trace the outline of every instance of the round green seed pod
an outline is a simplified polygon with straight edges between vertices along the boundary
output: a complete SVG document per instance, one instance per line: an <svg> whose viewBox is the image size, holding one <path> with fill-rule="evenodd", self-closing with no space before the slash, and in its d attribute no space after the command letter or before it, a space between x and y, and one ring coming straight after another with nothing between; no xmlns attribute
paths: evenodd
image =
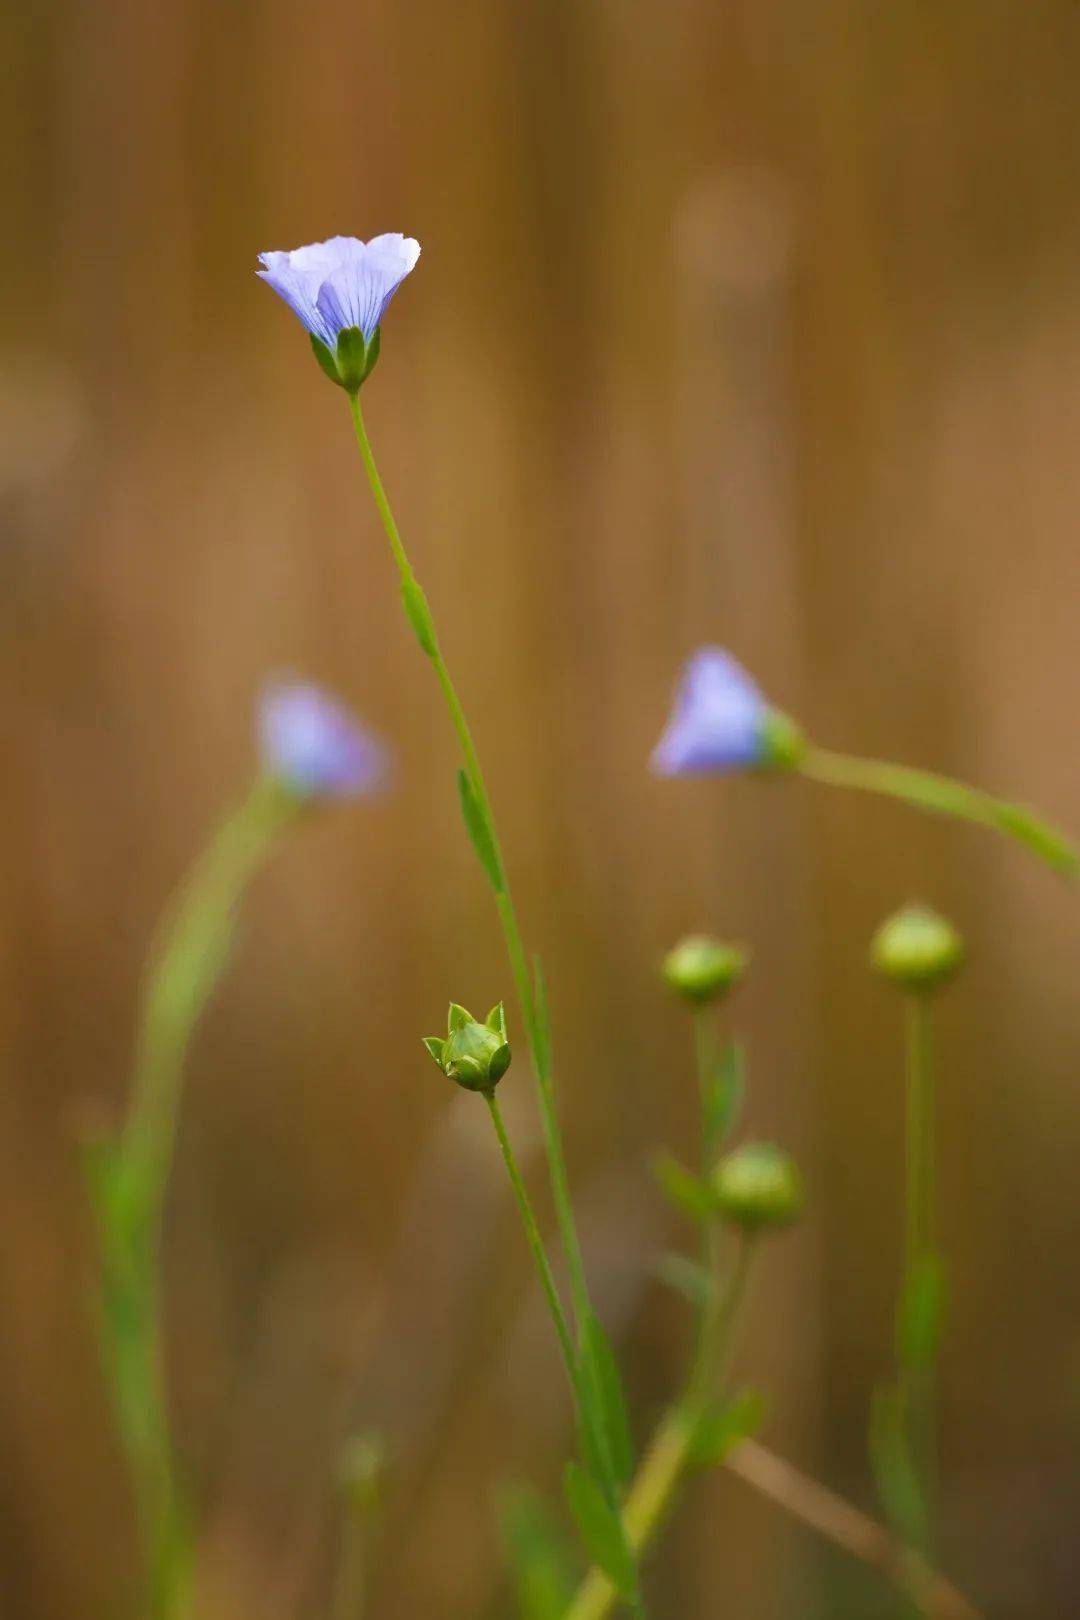
<svg viewBox="0 0 1080 1620"><path fill-rule="evenodd" d="M443 1056L443 1068L447 1076L466 1089L477 1091L491 1091L505 1074L510 1064L511 1050L504 1036L485 1025L474 1021L453 1030L446 1039Z"/></svg>
<svg viewBox="0 0 1080 1620"><path fill-rule="evenodd" d="M793 1160L777 1146L762 1143L743 1145L721 1159L712 1175L712 1189L718 1209L725 1218L748 1233L782 1228L793 1223L801 1213L804 1197L802 1178Z"/></svg>
<svg viewBox="0 0 1080 1620"><path fill-rule="evenodd" d="M911 904L902 908L882 924L874 935L870 950L871 963L876 971L892 982L910 991L929 992L947 983L958 971L964 959L964 943L962 937L949 921L925 906Z"/></svg>
<svg viewBox="0 0 1080 1620"><path fill-rule="evenodd" d="M691 1004L702 1005L719 1000L731 991L743 976L749 961L749 952L740 945L722 943L703 935L694 935L684 939L665 957L662 966L662 976L669 989Z"/></svg>

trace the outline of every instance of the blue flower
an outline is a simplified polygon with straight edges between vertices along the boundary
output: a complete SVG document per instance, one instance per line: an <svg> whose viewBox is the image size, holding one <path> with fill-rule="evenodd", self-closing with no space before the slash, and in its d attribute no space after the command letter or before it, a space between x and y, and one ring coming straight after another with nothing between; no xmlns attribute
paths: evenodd
<svg viewBox="0 0 1080 1620"><path fill-rule="evenodd" d="M263 693L259 708L260 751L265 770L302 798L344 798L370 793L379 787L386 777L387 759L383 749L342 706L314 684L275 681Z"/></svg>
<svg viewBox="0 0 1080 1620"><path fill-rule="evenodd" d="M728 772L775 763L771 756L769 725L772 712L756 683L728 653L716 647L706 647L695 653L687 663L678 688L671 716L650 760L653 772L665 776L697 775Z"/></svg>
<svg viewBox="0 0 1080 1620"><path fill-rule="evenodd" d="M369 345L397 288L416 265L421 250L417 241L397 233L387 233L365 242L352 237L336 237L291 251L266 252L258 256L263 268L257 272L290 306L311 335L333 352L341 331L357 327Z"/></svg>

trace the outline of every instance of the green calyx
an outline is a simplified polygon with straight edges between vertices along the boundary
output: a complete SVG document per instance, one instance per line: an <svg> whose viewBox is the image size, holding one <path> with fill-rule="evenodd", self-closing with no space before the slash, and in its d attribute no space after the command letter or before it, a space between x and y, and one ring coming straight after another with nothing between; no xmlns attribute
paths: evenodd
<svg viewBox="0 0 1080 1620"><path fill-rule="evenodd" d="M446 1038L428 1037L422 1043L431 1057L445 1075L468 1091L491 1093L511 1064L511 1050L508 1044L504 1006L501 1002L493 1008L484 1022L476 1021L468 1011L458 1004L450 1003L448 1018L448 1031Z"/></svg>
<svg viewBox="0 0 1080 1620"><path fill-rule="evenodd" d="M917 993L927 993L941 987L956 974L963 962L964 946L962 937L949 921L925 906L912 904L902 908L880 926L871 942L870 955L872 965L878 973L901 987Z"/></svg>
<svg viewBox="0 0 1080 1620"><path fill-rule="evenodd" d="M761 750L756 769L762 771L785 772L798 770L807 752L807 743L801 728L787 715L777 709L768 709L761 726Z"/></svg>
<svg viewBox="0 0 1080 1620"><path fill-rule="evenodd" d="M310 342L316 359L328 378L351 394L355 394L374 368L380 353L380 329L376 328L370 339L366 340L360 328L352 327L340 331L334 350L312 333Z"/></svg>
<svg viewBox="0 0 1080 1620"><path fill-rule="evenodd" d="M740 945L722 943L704 935L693 935L684 939L664 958L661 969L664 982L671 991L692 1004L703 1005L719 1000L738 984L749 962L749 952Z"/></svg>
<svg viewBox="0 0 1080 1620"><path fill-rule="evenodd" d="M793 1223L801 1213L804 1197L802 1178L793 1160L775 1145L753 1142L740 1147L720 1160L711 1178L711 1189L717 1210L729 1221L748 1232L782 1228Z"/></svg>

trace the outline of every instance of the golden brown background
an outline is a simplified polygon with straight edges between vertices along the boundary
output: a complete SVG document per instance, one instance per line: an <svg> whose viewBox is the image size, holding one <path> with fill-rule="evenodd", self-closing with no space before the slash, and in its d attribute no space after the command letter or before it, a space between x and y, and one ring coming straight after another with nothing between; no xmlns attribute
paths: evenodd
<svg viewBox="0 0 1080 1620"><path fill-rule="evenodd" d="M944 768L1029 799L1080 831L1077 514L1080 510L1080 9L1073 0L368 0L303 7L277 0L10 0L0 34L5 245L0 323L0 643L5 781L0 803L0 1613L23 1620L114 1615L135 1560L132 1513L100 1386L87 1305L92 1251L73 1146L81 1122L122 1106L140 959L169 887L253 768L250 708L267 673L295 669L339 689L399 753L392 796L326 817L295 841L252 896L235 967L193 1051L168 1250L176 1426L205 1522L199 1592L213 1620L307 1620L318 1613L334 1549L331 1462L343 1431L375 1423L397 1459L374 1620L505 1617L491 1501L508 1476L552 1481L569 1442L557 1361L480 1108L443 1087L418 1046L452 997L484 1006L509 989L489 903L458 824L446 717L396 607L393 576L336 395L313 364L300 326L254 278L255 253L339 233L414 232L425 253L394 305L365 405L388 483L476 726L530 936L548 962L572 1165L603 1312L621 1335L641 1433L679 1376L682 1314L647 1278L658 1251L678 1235L646 1172L653 1143L690 1151L693 1105L685 1028L654 983L657 954L690 925L748 937L757 962L736 1014L753 1052L752 1126L797 1148L812 1190L812 1218L767 1256L739 1369L772 1389L771 1442L869 1505L863 1433L869 1389L887 1366L899 1230L900 1112L898 1008L865 972L865 942L882 913L913 893L946 908L970 936L971 968L942 1008L942 1173L952 1312L944 1372L942 1561L994 1617L1072 1617L1080 1607L1075 1459L1080 1401L1078 897L989 836L796 784L657 784L644 770L680 659L704 638L729 644L822 741ZM889 1616L894 1600L730 1478L699 1481L650 1569L660 1619ZM503 1087L516 1137L536 1144L525 1063Z"/></svg>

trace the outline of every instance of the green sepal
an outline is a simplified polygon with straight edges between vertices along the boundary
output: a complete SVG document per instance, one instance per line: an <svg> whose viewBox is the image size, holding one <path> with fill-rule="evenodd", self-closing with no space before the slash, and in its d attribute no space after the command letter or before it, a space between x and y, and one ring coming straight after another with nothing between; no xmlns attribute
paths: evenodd
<svg viewBox="0 0 1080 1620"><path fill-rule="evenodd" d="M435 1037L422 1038L422 1044L439 1068L443 1069L443 1058L445 1043L443 1039Z"/></svg>
<svg viewBox="0 0 1080 1620"><path fill-rule="evenodd" d="M356 393L369 373L371 368L368 362L369 348L360 329L356 327L347 327L339 332L334 356L341 385L350 393Z"/></svg>
<svg viewBox="0 0 1080 1620"><path fill-rule="evenodd" d="M450 1002L448 1013L448 1032L451 1033L466 1026L474 1021L471 1015L462 1005Z"/></svg>
<svg viewBox="0 0 1080 1620"><path fill-rule="evenodd" d="M495 1082L502 1078L509 1068L512 1057L511 1049L508 1043L504 1042L493 1054L489 1064L489 1077Z"/></svg>
<svg viewBox="0 0 1080 1620"><path fill-rule="evenodd" d="M500 1001L490 1011L485 1021L488 1028L502 1037L505 1041L508 1036L504 1002Z"/></svg>
<svg viewBox="0 0 1080 1620"><path fill-rule="evenodd" d="M765 771L783 772L792 771L799 767L807 751L806 740L800 728L790 717L778 710L769 709L762 722L760 736L760 752L757 769Z"/></svg>
<svg viewBox="0 0 1080 1620"><path fill-rule="evenodd" d="M756 1434L762 1426L766 1411L765 1397L757 1390L745 1390L721 1405L706 1411L695 1424L687 1452L688 1463L693 1467L706 1468L720 1465L740 1443Z"/></svg>
<svg viewBox="0 0 1080 1620"><path fill-rule="evenodd" d="M455 1059L451 1075L457 1083L466 1089L475 1091L492 1089L490 1078L477 1061L469 1057Z"/></svg>
<svg viewBox="0 0 1080 1620"><path fill-rule="evenodd" d="M310 334L311 347L317 361L326 376L338 386L344 387L333 352L323 341L314 334Z"/></svg>
<svg viewBox="0 0 1080 1620"><path fill-rule="evenodd" d="M366 368L364 376L365 381L371 374L379 358L381 350L381 326L374 331L367 343L366 356Z"/></svg>
<svg viewBox="0 0 1080 1620"><path fill-rule="evenodd" d="M569 1461L564 1472L564 1487L568 1505L584 1545L592 1561L603 1571L622 1598L630 1600L638 1587L636 1567L619 1514L609 1503L597 1481L578 1464Z"/></svg>
<svg viewBox="0 0 1080 1620"><path fill-rule="evenodd" d="M652 1167L654 1176L658 1186L669 1202L691 1219L697 1221L705 1220L715 1213L716 1205L712 1191L708 1184L696 1176L672 1156L662 1152L654 1159Z"/></svg>

